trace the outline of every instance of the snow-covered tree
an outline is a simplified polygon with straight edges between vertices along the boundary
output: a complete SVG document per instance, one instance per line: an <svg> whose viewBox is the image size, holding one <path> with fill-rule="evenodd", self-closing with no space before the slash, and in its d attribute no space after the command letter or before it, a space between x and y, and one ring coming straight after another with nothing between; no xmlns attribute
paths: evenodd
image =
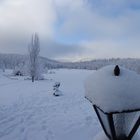
<svg viewBox="0 0 140 140"><path fill-rule="evenodd" d="M29 66L30 64L29 69L30 75L32 79L32 82L34 82L34 80L39 80L40 78L41 73L40 75L39 59L40 45L39 41L39 37L37 33L36 33L32 35L31 44L30 42L29 49Z"/></svg>

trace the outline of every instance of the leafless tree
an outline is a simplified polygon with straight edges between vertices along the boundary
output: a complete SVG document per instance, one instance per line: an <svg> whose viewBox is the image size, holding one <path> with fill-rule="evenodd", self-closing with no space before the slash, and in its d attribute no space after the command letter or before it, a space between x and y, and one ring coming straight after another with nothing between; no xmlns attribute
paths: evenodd
<svg viewBox="0 0 140 140"><path fill-rule="evenodd" d="M32 82L34 82L34 80L38 80L40 74L39 73L39 56L40 48L39 37L37 33L36 33L32 35L31 44L30 42L29 49L29 58L30 64L29 62L30 66L30 70L28 71L30 71L30 75L32 79Z"/></svg>

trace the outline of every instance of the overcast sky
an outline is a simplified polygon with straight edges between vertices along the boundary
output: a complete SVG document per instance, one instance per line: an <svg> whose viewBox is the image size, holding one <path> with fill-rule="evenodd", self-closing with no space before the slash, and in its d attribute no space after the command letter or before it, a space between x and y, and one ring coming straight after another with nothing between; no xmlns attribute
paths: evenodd
<svg viewBox="0 0 140 140"><path fill-rule="evenodd" d="M122 58L131 57L140 58L140 0L0 0L0 53L17 53L26 54L28 51L27 47L30 42L32 33L37 32L40 38L41 55L49 58L68 61L73 61L87 59L120 57Z"/></svg>

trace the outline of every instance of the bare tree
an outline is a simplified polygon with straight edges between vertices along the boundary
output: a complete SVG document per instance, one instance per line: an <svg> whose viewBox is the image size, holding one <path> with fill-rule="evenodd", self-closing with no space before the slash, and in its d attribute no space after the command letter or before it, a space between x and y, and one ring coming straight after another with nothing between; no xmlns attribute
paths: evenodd
<svg viewBox="0 0 140 140"><path fill-rule="evenodd" d="M38 80L39 78L39 74L40 76L39 71L39 56L40 48L39 37L37 33L36 33L32 35L31 44L29 46L29 54L30 68L30 75L32 79L32 82L34 82L34 80Z"/></svg>

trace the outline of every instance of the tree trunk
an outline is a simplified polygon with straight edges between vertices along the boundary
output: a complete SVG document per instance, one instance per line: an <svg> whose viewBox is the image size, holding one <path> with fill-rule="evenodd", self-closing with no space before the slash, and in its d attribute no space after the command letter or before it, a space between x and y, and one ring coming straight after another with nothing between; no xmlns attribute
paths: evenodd
<svg viewBox="0 0 140 140"><path fill-rule="evenodd" d="M32 82L34 82L34 76L32 76Z"/></svg>

